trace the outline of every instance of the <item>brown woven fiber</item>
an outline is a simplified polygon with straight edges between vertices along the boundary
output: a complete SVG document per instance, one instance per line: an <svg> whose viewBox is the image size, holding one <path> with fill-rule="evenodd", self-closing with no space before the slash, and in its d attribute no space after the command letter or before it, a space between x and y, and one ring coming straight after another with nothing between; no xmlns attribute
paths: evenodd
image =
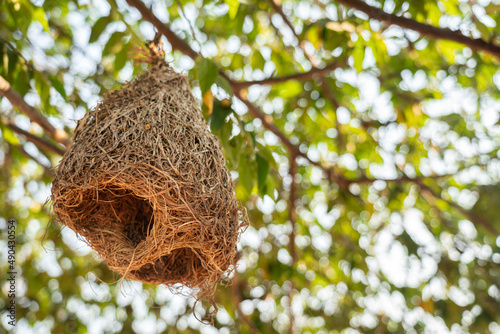
<svg viewBox="0 0 500 334"><path fill-rule="evenodd" d="M57 220L75 231L104 259L110 269L129 279L154 284L163 284L175 289L182 285L196 290L199 298L213 295L217 284L233 270L239 237L248 223L247 213L235 197L233 184L218 138L209 131L191 91L186 77L173 71L162 59L154 58L146 72L118 90L111 92L79 121L74 137L73 144L63 157L57 169L52 188L52 199L54 215Z"/></svg>

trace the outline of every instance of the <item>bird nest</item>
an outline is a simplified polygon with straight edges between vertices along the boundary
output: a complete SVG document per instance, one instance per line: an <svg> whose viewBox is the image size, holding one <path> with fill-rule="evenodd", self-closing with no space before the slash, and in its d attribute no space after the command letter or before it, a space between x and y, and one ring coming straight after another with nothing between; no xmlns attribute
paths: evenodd
<svg viewBox="0 0 500 334"><path fill-rule="evenodd" d="M53 213L56 219L76 232L100 255L110 269L129 279L154 284L164 284L172 288L182 285L199 291L197 297L213 296L217 284L233 270L239 237L248 223L247 213L235 197L233 184L218 138L209 131L191 91L187 78L175 72L162 60L154 58L146 72L116 91L111 92L78 122L73 142L58 166L52 188Z"/></svg>

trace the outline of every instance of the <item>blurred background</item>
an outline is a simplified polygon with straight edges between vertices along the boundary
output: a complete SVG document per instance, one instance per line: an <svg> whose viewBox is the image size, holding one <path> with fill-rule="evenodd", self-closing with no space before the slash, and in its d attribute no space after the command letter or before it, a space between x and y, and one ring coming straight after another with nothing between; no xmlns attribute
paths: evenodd
<svg viewBox="0 0 500 334"><path fill-rule="evenodd" d="M7 219L16 219L16 332L23 333L500 333L500 200L499 119L500 0L287 0L247 1L225 0L126 1L4 0L0 3L0 230L1 273L8 272ZM209 128L220 138L235 184L236 196L248 210L251 223L239 243L240 256L231 286L219 286L214 299L220 309L211 325L197 321L213 309L207 300L195 304L194 291L180 288L184 295L173 294L168 288L119 279L78 235L50 218L50 187L54 171L80 118L108 92L139 75L146 67L132 59L156 32L161 33L167 60L176 71L187 74ZM1 332L14 330L8 323L9 284L5 273L0 284Z"/></svg>

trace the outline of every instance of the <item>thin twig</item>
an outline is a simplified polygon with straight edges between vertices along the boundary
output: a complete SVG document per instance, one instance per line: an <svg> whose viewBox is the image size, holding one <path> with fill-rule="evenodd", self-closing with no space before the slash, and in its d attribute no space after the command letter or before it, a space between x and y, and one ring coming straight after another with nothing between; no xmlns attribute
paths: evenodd
<svg viewBox="0 0 500 334"><path fill-rule="evenodd" d="M176 0L176 2L180 10L180 13L183 18L187 23L189 27L194 41L196 41L199 47L201 53L202 48L202 44L201 43L198 39L195 31L194 26L190 20L189 22L189 20L185 14L183 5L182 4L179 0Z"/></svg>
<svg viewBox="0 0 500 334"><path fill-rule="evenodd" d="M20 128L16 125L8 120L2 117L2 123L9 127L13 131L25 137L27 141L31 142L40 149L43 149L59 155L61 156L64 155L65 151L63 148L57 146L46 140L28 132Z"/></svg>
<svg viewBox="0 0 500 334"><path fill-rule="evenodd" d="M52 178L54 177L54 173L51 166L48 166L44 164L35 157L30 154L24 149L22 145L16 145L10 144L10 146L16 149L29 159L33 160L43 168L45 174Z"/></svg>
<svg viewBox="0 0 500 334"><path fill-rule="evenodd" d="M5 44L15 53L23 60L25 64L31 71L35 71L35 70L29 60L26 59L23 55L13 44L2 37L0 35L0 41L1 41Z"/></svg>
<svg viewBox="0 0 500 334"><path fill-rule="evenodd" d="M165 24L157 18L154 14L142 1L138 0L127 0L127 3L131 6L136 8L141 14L143 18L153 24L158 30L161 33L165 36L171 45L173 49L178 50L193 59L195 59L200 55L190 47L188 43L181 39Z"/></svg>

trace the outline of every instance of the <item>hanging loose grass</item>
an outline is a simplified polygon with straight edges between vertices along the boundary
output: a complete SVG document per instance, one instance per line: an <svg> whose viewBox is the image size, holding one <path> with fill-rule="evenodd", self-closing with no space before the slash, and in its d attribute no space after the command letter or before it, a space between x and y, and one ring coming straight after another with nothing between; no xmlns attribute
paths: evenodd
<svg viewBox="0 0 500 334"><path fill-rule="evenodd" d="M249 222L244 209L235 197L233 184L218 138L209 131L190 89L187 78L173 71L160 57L149 54L150 68L143 74L117 91L111 92L78 123L72 145L59 163L52 188L53 211L56 219L76 232L104 259L110 269L129 279L154 284L164 284L172 288L183 286L198 289L197 298L212 296L217 285L234 267L238 238Z"/></svg>

